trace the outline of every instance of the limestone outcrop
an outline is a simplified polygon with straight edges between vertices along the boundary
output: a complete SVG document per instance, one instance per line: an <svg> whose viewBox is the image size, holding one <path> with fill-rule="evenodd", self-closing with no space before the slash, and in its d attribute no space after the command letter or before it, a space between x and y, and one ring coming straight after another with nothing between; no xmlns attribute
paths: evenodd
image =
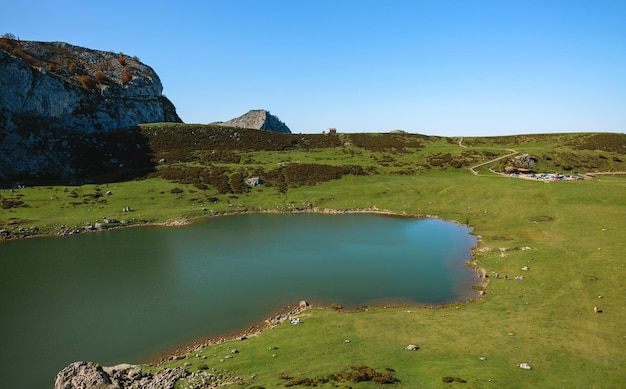
<svg viewBox="0 0 626 389"><path fill-rule="evenodd" d="M0 38L0 136L0 181L23 176L40 176L67 177L72 175L77 167L70 164L72 143L77 137L87 141L85 136L152 122L181 122L172 103L162 93L163 87L159 78L152 68L140 62L137 58L118 53L93 50L59 42L39 42Z"/></svg>
<svg viewBox="0 0 626 389"><path fill-rule="evenodd" d="M291 130L277 117L273 115L268 111L261 109L257 110L251 110L242 116L223 122L218 122L213 124L219 124L225 126L261 130L284 133L291 133Z"/></svg>
<svg viewBox="0 0 626 389"><path fill-rule="evenodd" d="M56 375L54 389L174 389L177 382L184 379L186 388L193 389L217 388L229 384L233 384L241 380L237 378L228 376L221 373L213 373L202 370L191 372L181 367L170 369L166 368L155 374L143 374L140 365L121 364L109 367L102 367L96 363L80 361L70 364Z"/></svg>

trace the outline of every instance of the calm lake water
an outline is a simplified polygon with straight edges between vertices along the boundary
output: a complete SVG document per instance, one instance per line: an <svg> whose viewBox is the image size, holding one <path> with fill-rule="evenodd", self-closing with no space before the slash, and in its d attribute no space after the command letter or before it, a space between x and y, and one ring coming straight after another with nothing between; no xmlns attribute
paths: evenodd
<svg viewBox="0 0 626 389"><path fill-rule="evenodd" d="M471 257L470 247L477 243L468 228L436 219L421 220L377 215L262 214L224 217L180 228L145 227L58 238L44 238L0 243L0 381L4 387L39 388L51 387L56 373L71 362L79 360L95 361L105 365L124 362L139 363L176 345L198 338L240 329L265 318L281 307L304 300L356 307L360 305L403 303L441 304L477 296L470 286L477 282L476 274L463 263Z"/></svg>

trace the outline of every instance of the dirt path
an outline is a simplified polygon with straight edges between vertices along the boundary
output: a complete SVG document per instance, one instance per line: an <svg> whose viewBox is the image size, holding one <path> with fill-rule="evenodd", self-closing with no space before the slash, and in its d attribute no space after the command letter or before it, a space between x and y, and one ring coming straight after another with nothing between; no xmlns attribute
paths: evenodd
<svg viewBox="0 0 626 389"><path fill-rule="evenodd" d="M511 149L507 149L507 151L511 151L511 153L506 155L501 156L491 160L475 165L469 168L470 172L475 175L480 175L474 170L479 167L487 164L492 163L498 160L509 157L518 153L518 151ZM462 144L464 137L460 136L462 137L459 137L458 142L459 147L465 148L468 147Z"/></svg>
<svg viewBox="0 0 626 389"><path fill-rule="evenodd" d="M595 175L617 175L626 174L626 172L616 171L618 172L592 172L584 173L584 175L592 177Z"/></svg>
<svg viewBox="0 0 626 389"><path fill-rule="evenodd" d="M489 164L494 162L514 155L520 153L516 150L512 149L505 149L512 153L507 154L479 164L472 166L468 168L470 172L474 175L478 176L479 174L475 169L484 165ZM588 178L592 178L596 175L619 175L626 174L626 172L619 171L617 172L591 172L580 174L583 176ZM464 138L461 136L458 140L458 146L464 148L468 147L462 144ZM491 172L495 174L506 176L505 174L498 173L494 171Z"/></svg>
<svg viewBox="0 0 626 389"><path fill-rule="evenodd" d="M474 170L481 166L492 163L499 160L512 156L519 153L517 150L511 149L506 149L512 153L510 153L482 163L473 166L468 169L473 174L478 176L480 174ZM626 172L620 172L592 172L580 174L582 177L592 178L596 175L619 175L626 174ZM458 143L460 147L467 147L461 144L463 138L461 137ZM496 172L491 170L495 174L504 176L508 176L508 175ZM525 177L521 178L526 178L530 179L531 178Z"/></svg>
<svg viewBox="0 0 626 389"><path fill-rule="evenodd" d="M507 149L507 151L511 151L511 153L493 159L473 166L469 168L470 172L475 175L480 175L474 170L477 168L484 165L489 164L502 159L518 154L518 151L511 149Z"/></svg>

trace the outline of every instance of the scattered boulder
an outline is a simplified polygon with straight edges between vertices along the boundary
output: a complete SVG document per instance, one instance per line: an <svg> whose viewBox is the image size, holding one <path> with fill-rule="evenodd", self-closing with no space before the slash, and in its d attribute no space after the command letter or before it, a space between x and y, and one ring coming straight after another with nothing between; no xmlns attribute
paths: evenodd
<svg viewBox="0 0 626 389"><path fill-rule="evenodd" d="M419 348L419 346L412 344L408 344L410 345L407 345L406 349L412 351L417 351Z"/></svg>
<svg viewBox="0 0 626 389"><path fill-rule="evenodd" d="M264 181L259 177L252 177L245 180L246 185L250 187L258 187L263 185Z"/></svg>
<svg viewBox="0 0 626 389"><path fill-rule="evenodd" d="M519 366L518 367L522 368L523 369L529 370L533 368L527 363L521 363L517 365Z"/></svg>
<svg viewBox="0 0 626 389"><path fill-rule="evenodd" d="M141 367L137 365L124 364L120 364L110 367L102 367L102 370L110 377L112 381L125 382L131 382L135 381L140 380L142 376Z"/></svg>
<svg viewBox="0 0 626 389"><path fill-rule="evenodd" d="M99 365L92 362L73 362L56 375L54 389L72 389L93 388L112 389L120 386L118 385L114 385L110 377Z"/></svg>
<svg viewBox="0 0 626 389"><path fill-rule="evenodd" d="M520 168L524 168L532 170L533 169L537 166L538 160L537 158L526 153L515 157L513 161L516 167Z"/></svg>

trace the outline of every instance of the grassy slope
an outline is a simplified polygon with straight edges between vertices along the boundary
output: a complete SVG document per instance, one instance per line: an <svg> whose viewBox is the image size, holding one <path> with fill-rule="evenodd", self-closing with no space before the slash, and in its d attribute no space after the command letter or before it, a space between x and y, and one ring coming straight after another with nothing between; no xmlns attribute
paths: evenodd
<svg viewBox="0 0 626 389"><path fill-rule="evenodd" d="M203 352L210 358L198 362L236 372L245 377L257 375L252 381L270 388L279 383L278 374L313 377L339 371L347 366L365 364L378 370L392 367L404 387L438 386L444 376L462 377L474 387L620 387L623 383L626 342L623 280L625 273L623 254L626 249L622 232L626 226L626 203L623 198L626 182L622 179L604 179L591 181L547 184L529 181L458 174L451 178L416 179L413 184L405 179L384 184L396 194L391 201L380 200L377 206L411 212L422 206L443 217L459 220L469 217L476 233L483 237L480 248L489 247L495 250L477 255L477 265L510 277L523 274L524 281L491 278L485 299L468 305L442 309L416 308L372 309L368 312L346 313L318 310L306 311L302 316L304 324L300 326L283 325L247 341L212 346ZM219 362L228 352L225 347L236 347L241 351L232 359ZM337 189L331 196L338 198L350 195L353 187L346 184L347 192ZM528 372L515 366L523 361L534 368ZM410 343L421 346L418 352L403 350ZM596 304L604 311L601 315L592 311ZM397 200L401 198L409 205L405 209ZM364 207L370 200L364 195L361 201ZM508 248L503 257L499 247ZM532 250L515 250L527 246ZM527 265L531 270L520 270Z"/></svg>
<svg viewBox="0 0 626 389"><path fill-rule="evenodd" d="M622 281L626 273L624 230L626 226L626 176L605 176L580 182L544 183L490 175L472 176L467 169L434 168L406 176L388 173L424 161L429 153L458 153L481 149L504 155L507 148L538 155L554 152L556 145L543 139L529 143L481 142L472 138L464 150L454 143L436 139L418 154L393 154L394 162L385 167L379 164L382 153L354 147L355 156L346 160L346 153L338 148L291 152L249 153L260 165L269 166L285 160L345 163L377 164L379 174L352 176L315 185L289 189L284 195L267 186L236 197L219 194L210 188L204 191L189 185L172 183L158 178L97 186L101 191L112 190L105 203L70 205L72 189L80 195L95 193L96 186L67 187L32 187L18 191L30 207L1 210L0 220L25 220L40 227L61 223L71 226L108 216L156 222L203 216L202 206L219 212L264 209L283 210L309 203L320 209L384 209L403 214L426 214L470 224L481 238L475 264L491 274L509 275L509 280L491 278L484 299L470 304L444 308L373 308L366 312L337 312L314 308L301 314L304 323L298 326L282 325L247 340L211 346L201 352L207 359L188 358L192 369L204 363L217 369L227 369L246 379L244 386L274 387L282 383L277 374L312 377L334 373L353 365L367 365L378 370L393 368L403 387L433 387L443 385L442 376L462 377L473 387L622 387L626 362L626 311L623 306L626 296ZM619 164L614 154L603 152L604 160ZM515 366L524 361L534 367L529 372ZM404 349L410 343L421 346L415 353ZM120 212L125 205L137 210L130 215ZM183 194L170 193L173 187L183 188ZM208 197L219 197L217 204L207 203ZM592 312L595 305L604 310L600 315ZM378 385L362 383L352 387L374 387ZM230 354L227 347L239 349L239 354ZM0 196L15 196L4 189ZM524 280L511 280L516 275L524 275Z"/></svg>

